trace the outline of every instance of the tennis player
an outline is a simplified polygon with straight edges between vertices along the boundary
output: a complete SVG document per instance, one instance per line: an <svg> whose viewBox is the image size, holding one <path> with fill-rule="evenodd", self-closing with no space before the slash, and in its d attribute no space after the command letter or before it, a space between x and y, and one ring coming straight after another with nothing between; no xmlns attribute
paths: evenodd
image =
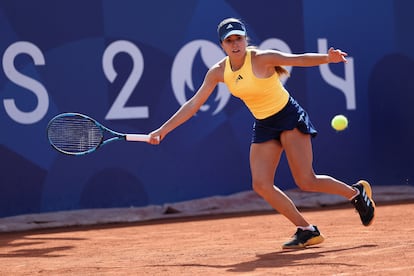
<svg viewBox="0 0 414 276"><path fill-rule="evenodd" d="M322 243L325 239L316 226L308 222L284 192L274 185L274 177L283 151L285 152L289 166L295 182L303 191L318 192L340 195L350 200L354 205L364 226L371 225L374 217L375 204L372 198L372 191L368 182L362 180L351 186L327 175L316 175L313 169L313 154L311 140L317 133L306 112L295 100L284 87L279 79L283 75L288 75L287 70L282 66L295 66L308 67L322 64L346 62L347 53L337 49L330 48L327 54L312 53L296 54L285 53L274 50L261 50L249 47L245 25L239 19L229 18L222 21L218 26L217 30L220 43L227 56L209 69L202 84L194 96L190 99L169 119L159 128L150 133L150 144L157 144L166 137L168 133L191 118L207 100L214 90L217 84L221 82L225 83L232 94L243 101L255 118L250 153L250 161L253 189L270 204L273 208L283 215L297 227L297 231L290 240L283 244L283 249L294 249Z"/></svg>

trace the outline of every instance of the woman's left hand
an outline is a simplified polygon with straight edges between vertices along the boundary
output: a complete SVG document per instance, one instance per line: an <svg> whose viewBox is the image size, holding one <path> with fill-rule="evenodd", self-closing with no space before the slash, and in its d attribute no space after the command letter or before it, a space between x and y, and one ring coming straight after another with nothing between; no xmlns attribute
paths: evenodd
<svg viewBox="0 0 414 276"><path fill-rule="evenodd" d="M334 49L332 46L328 51L328 62L331 63L347 62L346 58L345 58L348 54L339 49Z"/></svg>

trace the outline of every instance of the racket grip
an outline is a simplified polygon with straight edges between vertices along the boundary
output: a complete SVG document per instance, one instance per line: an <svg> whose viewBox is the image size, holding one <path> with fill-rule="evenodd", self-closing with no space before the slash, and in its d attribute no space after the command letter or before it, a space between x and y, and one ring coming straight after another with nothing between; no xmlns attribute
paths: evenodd
<svg viewBox="0 0 414 276"><path fill-rule="evenodd" d="M126 134L126 138L124 138L128 141L145 142L149 142L150 140L150 135L144 134Z"/></svg>

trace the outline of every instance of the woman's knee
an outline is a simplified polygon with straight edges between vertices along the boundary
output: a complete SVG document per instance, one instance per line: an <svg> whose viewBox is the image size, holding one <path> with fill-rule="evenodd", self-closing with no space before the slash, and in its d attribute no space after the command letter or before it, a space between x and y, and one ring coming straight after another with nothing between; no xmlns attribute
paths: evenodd
<svg viewBox="0 0 414 276"><path fill-rule="evenodd" d="M261 195L267 194L272 188L273 190L273 183L272 183L269 181L262 180L260 179L255 179L257 180L253 180L252 185L253 190L258 194Z"/></svg>

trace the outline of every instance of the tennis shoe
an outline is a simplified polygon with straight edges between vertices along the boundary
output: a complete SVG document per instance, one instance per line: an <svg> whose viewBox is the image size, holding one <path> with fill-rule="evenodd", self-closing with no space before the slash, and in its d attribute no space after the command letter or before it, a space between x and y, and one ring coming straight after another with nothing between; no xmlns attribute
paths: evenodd
<svg viewBox="0 0 414 276"><path fill-rule="evenodd" d="M295 234L293 235L291 240L283 244L282 248L285 249L300 249L305 248L308 246L319 244L323 242L324 241L324 237L320 232L316 226L314 226L315 230L316 231L304 230L298 228Z"/></svg>
<svg viewBox="0 0 414 276"><path fill-rule="evenodd" d="M372 190L370 184L366 181L361 180L355 184L351 186L359 190L359 195L352 199L351 201L355 208L359 214L361 221L363 225L368 226L372 224L374 219L375 213L375 203L372 198Z"/></svg>

